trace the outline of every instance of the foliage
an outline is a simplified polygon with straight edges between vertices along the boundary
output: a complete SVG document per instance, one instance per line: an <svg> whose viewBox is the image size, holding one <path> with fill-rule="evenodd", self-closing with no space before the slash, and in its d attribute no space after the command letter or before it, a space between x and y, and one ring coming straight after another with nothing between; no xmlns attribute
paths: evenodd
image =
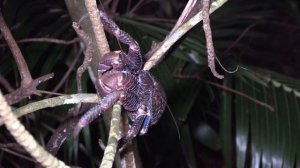
<svg viewBox="0 0 300 168"><path fill-rule="evenodd" d="M226 93L223 100L224 108L222 130L224 139L230 139L223 142L224 146L235 145L235 151L228 148L222 152L231 155L236 152L236 161L237 167L243 167L248 164L254 167L261 165L263 167L294 167L299 164L299 136L297 136L300 126L298 121L300 116L299 109L299 81L265 70L252 68L253 72L240 71L239 75L230 79L226 82L226 86L230 87L270 104L274 107L274 111L269 110L240 96L230 96ZM233 164L229 157L227 157L228 166ZM233 123L229 116L236 119ZM234 135L232 137L227 135Z"/></svg>

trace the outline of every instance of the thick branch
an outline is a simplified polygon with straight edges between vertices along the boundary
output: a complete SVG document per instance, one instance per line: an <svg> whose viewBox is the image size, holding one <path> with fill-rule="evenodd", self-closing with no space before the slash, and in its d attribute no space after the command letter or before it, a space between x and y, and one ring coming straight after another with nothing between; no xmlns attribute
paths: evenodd
<svg viewBox="0 0 300 168"><path fill-rule="evenodd" d="M38 162L43 166L47 168L66 168L70 166L67 166L61 161L56 158L43 149L34 139L32 135L28 132L13 113L10 107L5 100L1 92L0 95L0 119L5 122L4 123L6 127L20 145Z"/></svg>
<svg viewBox="0 0 300 168"><path fill-rule="evenodd" d="M97 67L99 60L100 56L104 55L104 54L109 52L109 48L106 39L99 16L99 12L96 5L96 1L90 0L83 1L79 0L65 0L67 6L73 20L73 21L78 22L88 11L90 18L90 20L87 19L83 22L81 22L81 26L84 31L92 38L93 42L93 49L94 51L92 61L93 76L96 76L97 72ZM105 125L109 128L110 117L110 113L106 113L102 116L104 116Z"/></svg>
<svg viewBox="0 0 300 168"><path fill-rule="evenodd" d="M92 0L86 0L85 3L88 12L92 25L92 27L94 31L97 44L99 50L101 54L100 56L102 56L107 53L110 52L109 46L107 40L105 36L104 30L99 16L99 12L97 6L96 1ZM112 150L114 146L116 148L117 145L118 133L114 134L113 130L117 129L119 131L120 120L121 107L120 109L119 105L114 105L114 109L112 112L112 116L114 116L111 121L109 136L109 145L107 149L105 151L109 150L105 154L104 152L104 156L103 160L105 161L103 164L108 166L113 163L115 155L116 150ZM107 123L108 115L104 116ZM119 118L119 119L116 119L116 117Z"/></svg>
<svg viewBox="0 0 300 168"><path fill-rule="evenodd" d="M110 128L108 141L107 145L105 149L104 156L101 163L100 168L110 168L112 167L115 156L115 155L117 148L118 139L120 130L120 123L121 105L118 103L114 105L112 112L111 126Z"/></svg>
<svg viewBox="0 0 300 168"><path fill-rule="evenodd" d="M62 105L71 104L76 104L81 102L84 103L95 103L99 102L99 99L97 95L95 94L74 94L72 95L68 95L55 97L46 99L28 104L22 107L15 110L14 111L15 115L18 117L22 116L35 111L46 108L50 107L54 107Z"/></svg>
<svg viewBox="0 0 300 168"><path fill-rule="evenodd" d="M27 114L31 113L38 110L43 109L50 107L54 107L62 105L71 104L76 104L81 102L84 103L95 103L99 102L99 99L97 95L95 94L74 94L72 95L67 95L61 96L45 99L35 102L28 104L15 110L14 109L14 114L16 117L20 117ZM3 124L1 120L0 121L0 126Z"/></svg>
<svg viewBox="0 0 300 168"><path fill-rule="evenodd" d="M97 44L98 47L101 54L100 56L102 56L107 53L110 52L109 46L107 40L105 36L104 30L99 16L99 11L97 7L96 1L92 0L85 0L85 4L92 24L92 27L94 31Z"/></svg>

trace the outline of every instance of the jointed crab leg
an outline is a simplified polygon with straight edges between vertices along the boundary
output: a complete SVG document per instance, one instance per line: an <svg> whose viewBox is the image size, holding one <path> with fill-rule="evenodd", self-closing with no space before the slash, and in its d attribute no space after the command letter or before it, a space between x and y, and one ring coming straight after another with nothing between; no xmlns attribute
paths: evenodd
<svg viewBox="0 0 300 168"><path fill-rule="evenodd" d="M143 123L141 127L141 129L139 135L143 135L147 133L150 126L152 116L151 115L147 113L147 115L146 115Z"/></svg>
<svg viewBox="0 0 300 168"><path fill-rule="evenodd" d="M119 149L121 148L130 141L139 133L141 126L143 123L147 113L145 110L144 105L137 110L137 116L135 120L133 122L130 129L128 131L126 135L120 139L118 143L118 147Z"/></svg>
<svg viewBox="0 0 300 168"><path fill-rule="evenodd" d="M88 125L97 118L105 111L111 108L119 99L121 92L122 91L116 91L109 94L103 98L101 100L97 105L92 108L81 117L79 121L74 130L74 135L77 136L82 128Z"/></svg>
<svg viewBox="0 0 300 168"><path fill-rule="evenodd" d="M116 25L114 21L109 18L103 11L100 11L100 18L102 23L105 30L116 37L119 41L129 46L128 53L128 60L127 58L126 62L133 66L130 68L134 68L131 70L140 70L142 67L143 60L142 59L140 48L137 42L127 33L122 30Z"/></svg>

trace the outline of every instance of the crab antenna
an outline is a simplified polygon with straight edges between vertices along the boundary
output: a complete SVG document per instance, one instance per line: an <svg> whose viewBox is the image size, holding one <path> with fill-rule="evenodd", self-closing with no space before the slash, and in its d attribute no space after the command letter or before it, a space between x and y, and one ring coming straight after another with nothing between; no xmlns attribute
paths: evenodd
<svg viewBox="0 0 300 168"><path fill-rule="evenodd" d="M181 136L177 122L174 115L173 114L168 104L166 102L166 107L168 108L168 112L169 112L171 116L177 131L178 137L180 141L181 137Z"/></svg>

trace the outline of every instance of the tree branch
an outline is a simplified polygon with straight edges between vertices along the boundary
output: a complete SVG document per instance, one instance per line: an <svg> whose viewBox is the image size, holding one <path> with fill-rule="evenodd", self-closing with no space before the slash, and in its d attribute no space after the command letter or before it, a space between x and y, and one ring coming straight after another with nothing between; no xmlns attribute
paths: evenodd
<svg viewBox="0 0 300 168"><path fill-rule="evenodd" d="M121 103L118 103L114 105L112 112L111 126L110 128L108 141L100 167L101 168L110 168L112 167L117 149L118 140L120 129L119 124L120 126Z"/></svg>
<svg viewBox="0 0 300 168"><path fill-rule="evenodd" d="M98 98L97 94L73 94L71 95L67 95L50 98L41 100L36 102L30 103L26 105L15 110L14 109L14 114L16 117L20 117L22 116L38 110L43 109L50 107L54 107L62 105L71 104L76 104L81 102L84 103L95 103L99 102L99 98ZM3 123L0 119L0 127Z"/></svg>
<svg viewBox="0 0 300 168"><path fill-rule="evenodd" d="M13 104L14 104L20 101L24 98L31 96L33 94L37 94L38 96L38 90L36 88L39 84L44 82L52 78L53 78L54 74L52 73L45 75L38 78L32 81L28 84L26 86L22 86L16 90L10 93L5 95L5 97L7 101L10 105Z"/></svg>
<svg viewBox="0 0 300 168"><path fill-rule="evenodd" d="M101 21L99 17L99 12L97 8L96 1L92 0L84 0L86 1L76 0L74 3L74 0L65 0L66 3L69 11L74 21L79 21L82 16L86 14L86 11L89 15L90 20L82 24L82 27L87 34L92 38L93 42L93 48L95 52L93 55L92 67L94 76L97 76L97 67L100 57L109 52L109 46L107 42ZM111 118L111 114L109 113L105 113L104 116L103 114L106 127L109 128L109 123Z"/></svg>
<svg viewBox="0 0 300 168"><path fill-rule="evenodd" d="M32 80L31 74L30 73L23 55L22 54L16 42L4 20L1 9L0 10L0 29L4 37L7 42L9 47L16 62L20 73L21 79L21 86L26 86L30 84Z"/></svg>
<svg viewBox="0 0 300 168"><path fill-rule="evenodd" d="M224 77L225 76L221 75L216 71L215 66L215 59L216 55L215 54L213 42L212 37L212 33L210 25L209 12L210 4L210 0L203 0L203 11L202 15L203 19L203 29L205 34L206 40L207 51L208 57L208 66L211 70L211 71L215 77L220 78L218 79L223 79Z"/></svg>
<svg viewBox="0 0 300 168"><path fill-rule="evenodd" d="M99 10L98 10L96 2L92 0L85 0L85 4L92 24L92 27L94 31L97 44L98 47L101 54L100 57L109 52L110 52L109 46L107 41L103 27L99 16Z"/></svg>
<svg viewBox="0 0 300 168"><path fill-rule="evenodd" d="M84 59L82 64L77 70L76 75L77 89L78 93L82 93L82 86L81 81L82 75L86 70L90 64L90 63L92 60L93 54L93 50L92 41L88 35L81 29L79 24L81 23L73 22L72 26L80 38L82 39L86 46L84 53Z"/></svg>
<svg viewBox="0 0 300 168"><path fill-rule="evenodd" d="M189 75L177 74L173 76L181 79L189 79L200 80L206 82L208 84L224 90L225 91L238 95L247 99L259 105L268 109L273 112L275 111L274 107L269 104L266 103L248 95L244 93L239 91L222 85L214 82L202 79L199 75Z"/></svg>
<svg viewBox="0 0 300 168"><path fill-rule="evenodd" d="M92 25L92 27L94 31L97 44L99 50L101 54L100 56L102 56L107 53L110 52L109 46L107 40L105 36L104 30L99 16L99 12L97 6L96 1L92 0L86 0L85 3L88 12ZM112 149L117 147L118 137L118 133L114 133L113 130L119 130L120 124L120 118L121 108L117 106L119 106L120 105L115 105L111 115L115 118L111 118L111 122L109 136L109 142L108 148L106 148L103 159L104 163L102 163L108 167L112 167L112 164L114 160L116 149Z"/></svg>
<svg viewBox="0 0 300 168"><path fill-rule="evenodd" d="M10 92L14 91L14 89L12 85L0 74L0 84L9 92Z"/></svg>
<svg viewBox="0 0 300 168"><path fill-rule="evenodd" d="M146 55L146 57L148 60L145 64L143 69L145 70L149 70L159 63L163 58L164 54L184 35L192 28L197 25L201 20L202 22L202 11L200 11L197 13L190 19L169 34L163 41L159 43L150 50ZM211 13L222 6L222 5L228 1L229 0L217 0L211 3L211 7L209 13Z"/></svg>
<svg viewBox="0 0 300 168"><path fill-rule="evenodd" d="M42 38L29 38L18 40L17 39L17 43L25 43L36 42L49 43L60 44L65 45L69 45L77 42L81 39L77 38L75 38L71 40L65 40L50 38L40 37ZM3 47L7 45L8 44L0 44L0 47Z"/></svg>
<svg viewBox="0 0 300 168"><path fill-rule="evenodd" d="M25 60L17 44L4 20L1 9L0 10L0 30L8 44L8 45L17 64L18 68L21 78L21 87L13 92L6 95L5 96L6 99L9 104L13 104L18 102L22 100L23 98L28 97L33 94L38 94L37 91L36 87L41 83L46 81L50 79L55 75L53 74L48 74L38 78L34 80L32 78Z"/></svg>
<svg viewBox="0 0 300 168"><path fill-rule="evenodd" d="M55 87L52 91L53 92L57 92L65 82L68 78L74 68L80 57L82 53L82 49L78 49L80 50L75 50L75 52L74 52L76 55L70 65L68 69L63 76L60 81Z"/></svg>
<svg viewBox="0 0 300 168"><path fill-rule="evenodd" d="M69 166L67 166L61 161L56 158L43 149L34 139L32 135L28 132L13 113L10 107L5 100L1 92L0 93L0 117L1 121L4 121L5 126L14 137L19 144L38 162L43 166L47 168L58 168L56 167L65 168L69 168Z"/></svg>

